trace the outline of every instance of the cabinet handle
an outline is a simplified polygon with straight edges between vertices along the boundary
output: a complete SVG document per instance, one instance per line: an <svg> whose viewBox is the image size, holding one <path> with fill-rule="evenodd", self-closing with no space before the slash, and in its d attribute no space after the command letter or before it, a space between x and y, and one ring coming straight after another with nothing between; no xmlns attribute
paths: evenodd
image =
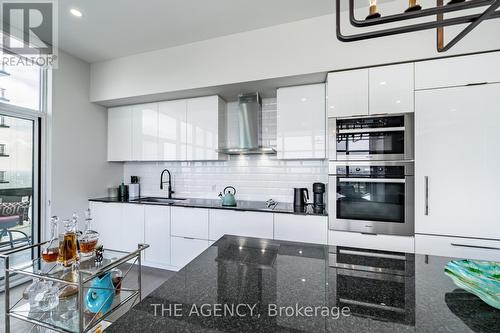
<svg viewBox="0 0 500 333"><path fill-rule="evenodd" d="M457 247L474 248L480 249L493 250L500 250L500 248L494 247L485 246L481 246L465 244L451 243L451 245Z"/></svg>
<svg viewBox="0 0 500 333"><path fill-rule="evenodd" d="M429 177L427 176L424 177L425 181L425 211L424 213L427 217L429 214Z"/></svg>
<svg viewBox="0 0 500 333"><path fill-rule="evenodd" d="M193 240L196 238L188 237L181 237L188 240Z"/></svg>

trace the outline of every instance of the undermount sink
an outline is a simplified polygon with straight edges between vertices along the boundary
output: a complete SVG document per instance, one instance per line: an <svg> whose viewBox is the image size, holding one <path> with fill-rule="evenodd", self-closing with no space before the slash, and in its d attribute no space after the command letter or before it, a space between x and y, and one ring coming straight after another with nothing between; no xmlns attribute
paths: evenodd
<svg viewBox="0 0 500 333"><path fill-rule="evenodd" d="M147 197L143 198L139 198L132 201L148 202L159 203L172 204L178 201L186 200L186 198L172 198L154 197Z"/></svg>

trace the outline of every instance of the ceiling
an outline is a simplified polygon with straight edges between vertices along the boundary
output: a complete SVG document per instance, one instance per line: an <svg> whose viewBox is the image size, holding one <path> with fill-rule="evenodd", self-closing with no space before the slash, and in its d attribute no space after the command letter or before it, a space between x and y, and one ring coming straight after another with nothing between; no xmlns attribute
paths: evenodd
<svg viewBox="0 0 500 333"><path fill-rule="evenodd" d="M59 48L88 62L95 62L163 48L171 47L212 38L266 27L332 13L334 0L161 0L59 0ZM78 18L68 13L72 7L83 12L83 17Z"/></svg>

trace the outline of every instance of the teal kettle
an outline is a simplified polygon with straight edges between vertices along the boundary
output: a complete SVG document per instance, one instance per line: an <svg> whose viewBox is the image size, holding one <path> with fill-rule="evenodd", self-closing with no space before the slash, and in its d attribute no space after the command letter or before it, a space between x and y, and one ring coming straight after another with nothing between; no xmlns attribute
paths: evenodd
<svg viewBox="0 0 500 333"><path fill-rule="evenodd" d="M84 301L85 305L89 312L93 313L97 313L99 312L103 314L110 310L113 301L115 292L110 272L109 272L95 278L91 282L90 287L85 296Z"/></svg>
<svg viewBox="0 0 500 333"><path fill-rule="evenodd" d="M230 186L226 186L228 187L224 188L223 192L219 193L219 197L222 201L222 206L233 206L233 207L237 205L235 197L236 191L235 187Z"/></svg>

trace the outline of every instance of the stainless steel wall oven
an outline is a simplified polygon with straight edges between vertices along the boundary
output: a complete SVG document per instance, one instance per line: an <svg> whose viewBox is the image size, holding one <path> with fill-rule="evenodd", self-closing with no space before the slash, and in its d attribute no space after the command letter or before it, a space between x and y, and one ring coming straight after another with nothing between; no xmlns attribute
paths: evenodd
<svg viewBox="0 0 500 333"><path fill-rule="evenodd" d="M351 118L330 118L329 122L330 134L330 140L329 145L330 149L329 156L329 160L413 160L414 148L414 121L413 114L404 114L375 116L371 116Z"/></svg>
<svg viewBox="0 0 500 333"><path fill-rule="evenodd" d="M348 231L375 234L413 235L414 231L414 171L413 162L383 161L363 161L335 162L331 161L329 165L329 228L333 230Z"/></svg>

